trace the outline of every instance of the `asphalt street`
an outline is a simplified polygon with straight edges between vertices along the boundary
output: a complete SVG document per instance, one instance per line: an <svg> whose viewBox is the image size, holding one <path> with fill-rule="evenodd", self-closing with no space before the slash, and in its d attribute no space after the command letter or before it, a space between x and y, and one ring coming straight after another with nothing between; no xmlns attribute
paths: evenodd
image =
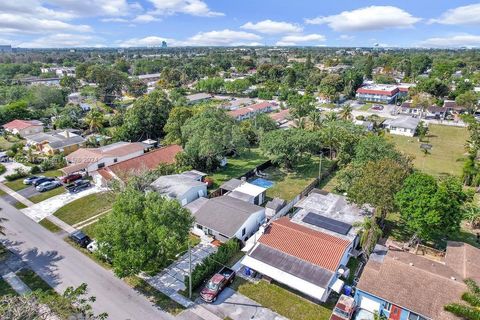
<svg viewBox="0 0 480 320"><path fill-rule="evenodd" d="M0 200L0 216L9 219L3 224L6 229L6 236L0 237L0 241L8 248L19 255L28 265L58 292L62 293L68 286L78 286L83 283L88 283L89 294L95 296L97 300L93 305L96 313L108 312L110 319L137 319L141 320L160 319L174 319L171 315L162 311L110 272L97 264L92 260L54 234L44 228L1 199Z"/></svg>

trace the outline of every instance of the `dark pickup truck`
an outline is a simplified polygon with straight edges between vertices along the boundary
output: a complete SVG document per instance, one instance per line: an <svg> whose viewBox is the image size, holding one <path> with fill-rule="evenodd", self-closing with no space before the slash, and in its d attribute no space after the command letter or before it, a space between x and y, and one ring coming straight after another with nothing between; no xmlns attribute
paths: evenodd
<svg viewBox="0 0 480 320"><path fill-rule="evenodd" d="M234 281L235 275L235 271L226 267L224 267L210 279L200 293L201 298L206 302L211 303L215 302L218 296L222 291L226 287Z"/></svg>
<svg viewBox="0 0 480 320"><path fill-rule="evenodd" d="M89 188L91 185L90 181L88 180L78 180L74 182L65 186L65 188L68 192L72 193L76 193L82 190Z"/></svg>

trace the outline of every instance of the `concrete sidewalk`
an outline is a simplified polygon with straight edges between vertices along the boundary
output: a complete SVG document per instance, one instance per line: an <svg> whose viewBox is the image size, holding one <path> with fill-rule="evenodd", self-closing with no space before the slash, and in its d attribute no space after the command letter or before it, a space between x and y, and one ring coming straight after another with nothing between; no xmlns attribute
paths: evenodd
<svg viewBox="0 0 480 320"><path fill-rule="evenodd" d="M31 293L31 289L13 272L11 272L3 276L3 278L12 288L12 289L20 295L25 295L29 293Z"/></svg>
<svg viewBox="0 0 480 320"><path fill-rule="evenodd" d="M27 206L31 206L35 204L34 203L17 192L11 189L2 183L0 183L0 189L20 202Z"/></svg>

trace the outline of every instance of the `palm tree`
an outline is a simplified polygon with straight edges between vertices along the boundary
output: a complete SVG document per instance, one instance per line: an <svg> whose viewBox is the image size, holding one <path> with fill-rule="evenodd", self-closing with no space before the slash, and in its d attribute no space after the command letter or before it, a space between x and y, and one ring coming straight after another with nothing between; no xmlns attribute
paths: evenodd
<svg viewBox="0 0 480 320"><path fill-rule="evenodd" d="M479 224L480 224L480 207L472 203L469 203L465 205L463 209L464 217L469 222L471 227L474 228Z"/></svg>
<svg viewBox="0 0 480 320"><path fill-rule="evenodd" d="M310 113L308 117L313 131L320 129L320 128L322 125L323 120L321 116L321 113L317 111L314 111Z"/></svg>
<svg viewBox="0 0 480 320"><path fill-rule="evenodd" d="M340 118L343 120L348 120L352 119L352 113L353 109L350 104L346 104L342 109L342 111L340 113Z"/></svg>
<svg viewBox="0 0 480 320"><path fill-rule="evenodd" d="M98 132L99 129L103 127L104 117L103 113L97 108L93 108L85 117L85 122L89 127L91 132Z"/></svg>
<svg viewBox="0 0 480 320"><path fill-rule="evenodd" d="M466 303L451 303L444 306L445 310L463 319L470 320L480 320L480 288L474 280L470 279L465 279L464 281L467 286L469 290L461 295L462 300Z"/></svg>
<svg viewBox="0 0 480 320"><path fill-rule="evenodd" d="M378 240L382 235L382 231L376 222L374 217L369 217L371 218L366 217L363 222L354 225L361 228L360 244L366 254L369 255L374 248Z"/></svg>
<svg viewBox="0 0 480 320"><path fill-rule="evenodd" d="M333 150L336 149L339 145L339 135L338 137L339 132L338 127L335 122L326 122L324 126L322 128L321 135L321 139L324 144L328 146L329 150L329 158L333 160Z"/></svg>
<svg viewBox="0 0 480 320"><path fill-rule="evenodd" d="M294 122L294 127L300 129L305 129L306 125L306 118L304 117L300 117L302 118L295 119Z"/></svg>
<svg viewBox="0 0 480 320"><path fill-rule="evenodd" d="M334 112L329 112L325 117L325 121L328 122L333 122L339 119L338 118L338 117L336 113Z"/></svg>

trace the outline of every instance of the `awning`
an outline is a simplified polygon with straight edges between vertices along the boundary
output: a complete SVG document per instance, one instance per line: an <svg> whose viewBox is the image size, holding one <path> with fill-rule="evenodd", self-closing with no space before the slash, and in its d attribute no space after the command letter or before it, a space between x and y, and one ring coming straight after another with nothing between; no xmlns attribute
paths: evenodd
<svg viewBox="0 0 480 320"><path fill-rule="evenodd" d="M341 293L341 291L344 285L344 281L343 281L339 279L337 279L331 287L332 290L338 293Z"/></svg>

